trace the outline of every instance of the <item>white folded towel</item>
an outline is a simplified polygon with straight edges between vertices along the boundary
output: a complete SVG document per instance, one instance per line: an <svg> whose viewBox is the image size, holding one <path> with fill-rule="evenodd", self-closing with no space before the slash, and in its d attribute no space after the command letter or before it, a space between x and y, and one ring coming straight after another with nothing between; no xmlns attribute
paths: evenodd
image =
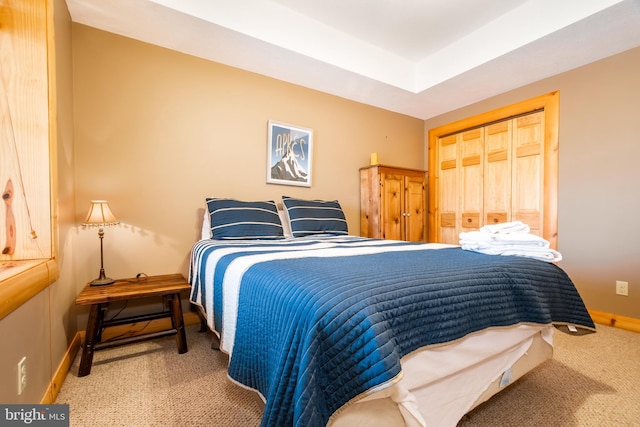
<svg viewBox="0 0 640 427"><path fill-rule="evenodd" d="M483 232L479 231L471 231L469 232L463 232L459 233L460 244L464 244L461 242L491 242L492 240L493 234Z"/></svg>
<svg viewBox="0 0 640 427"><path fill-rule="evenodd" d="M508 234L509 233L529 233L530 227L526 224L520 221L514 221L508 222L488 225L481 227L480 231L491 234L502 233Z"/></svg>
<svg viewBox="0 0 640 427"><path fill-rule="evenodd" d="M562 255L557 251L550 248L524 248L520 248L512 249L507 249L500 254L503 255L510 255L526 257L537 259L548 262L558 262L562 260Z"/></svg>
<svg viewBox="0 0 640 427"><path fill-rule="evenodd" d="M459 234L459 242L463 250L464 249L492 255L510 255L527 257L549 262L557 262L563 259L560 253L550 248L550 243L541 237L530 233L530 229L528 225L518 221L511 222L484 226L478 231L463 232Z"/></svg>
<svg viewBox="0 0 640 427"><path fill-rule="evenodd" d="M537 259L542 261L551 262L558 262L562 260L562 255L557 251L550 248L542 248L526 246L515 246L517 245L500 247L494 246L484 246L462 245L462 249L473 251L490 255L500 255L505 256L509 255L514 256L519 256Z"/></svg>
<svg viewBox="0 0 640 427"><path fill-rule="evenodd" d="M471 244L481 244L496 245L500 246L505 245L534 246L537 247L548 248L550 244L546 240L539 236L528 233L489 234L481 231L473 231L459 233L460 245Z"/></svg>

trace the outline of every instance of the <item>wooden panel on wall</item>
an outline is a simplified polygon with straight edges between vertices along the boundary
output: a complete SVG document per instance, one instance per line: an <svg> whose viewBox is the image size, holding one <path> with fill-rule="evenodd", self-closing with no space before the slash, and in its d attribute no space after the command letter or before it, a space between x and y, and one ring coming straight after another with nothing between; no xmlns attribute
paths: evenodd
<svg viewBox="0 0 640 427"><path fill-rule="evenodd" d="M50 2L41 0L3 0L0 7L0 189L3 199L0 203L0 319L12 312L58 279L59 271L56 261L55 239L57 212L52 203L57 200L54 166L56 141L55 108L56 103L53 37L53 14Z"/></svg>
<svg viewBox="0 0 640 427"><path fill-rule="evenodd" d="M47 19L46 2L32 0L28 1L6 0L2 2L0 17L0 114L0 190L3 200L0 207L0 262L22 260L45 259L52 257L50 189L49 115L48 104L49 94L47 60Z"/></svg>

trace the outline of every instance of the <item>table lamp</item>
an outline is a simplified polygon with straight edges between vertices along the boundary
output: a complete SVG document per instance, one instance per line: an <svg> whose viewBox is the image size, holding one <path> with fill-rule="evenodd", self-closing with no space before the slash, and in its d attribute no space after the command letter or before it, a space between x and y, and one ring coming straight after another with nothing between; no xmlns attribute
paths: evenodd
<svg viewBox="0 0 640 427"><path fill-rule="evenodd" d="M91 286L107 285L113 283L113 279L106 277L103 264L103 247L104 227L118 224L119 222L112 213L106 200L92 200L90 206L89 211L85 220L81 225L92 227L99 227L98 232L100 240L100 257L101 265L99 275L99 277L90 282Z"/></svg>

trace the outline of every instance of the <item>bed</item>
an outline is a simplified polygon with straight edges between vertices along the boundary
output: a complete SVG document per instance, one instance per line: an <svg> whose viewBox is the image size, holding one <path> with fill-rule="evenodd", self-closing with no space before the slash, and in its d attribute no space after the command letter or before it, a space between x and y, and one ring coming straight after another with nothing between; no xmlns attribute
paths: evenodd
<svg viewBox="0 0 640 427"><path fill-rule="evenodd" d="M579 335L596 329L568 275L554 264L524 257L487 255L463 250L458 246L370 239L349 235L338 201L312 201L283 197L285 218L273 202L241 202L230 199L207 198L207 218L203 227L203 238L192 247L189 279L192 286L191 302L200 308L209 328L220 338L220 349L229 355L228 376L236 383L256 391L265 402L262 426L456 425L461 416L552 356L552 332L557 329Z"/></svg>

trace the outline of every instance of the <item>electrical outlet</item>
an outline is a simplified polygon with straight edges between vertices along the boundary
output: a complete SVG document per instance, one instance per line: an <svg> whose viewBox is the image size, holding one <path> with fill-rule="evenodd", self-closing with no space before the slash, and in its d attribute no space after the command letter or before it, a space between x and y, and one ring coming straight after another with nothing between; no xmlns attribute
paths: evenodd
<svg viewBox="0 0 640 427"><path fill-rule="evenodd" d="M26 355L20 361L17 366L18 378L18 395L22 394L22 393L26 387L27 383L27 374Z"/></svg>
<svg viewBox="0 0 640 427"><path fill-rule="evenodd" d="M616 294L619 295L628 296L628 282L624 281L616 281Z"/></svg>

